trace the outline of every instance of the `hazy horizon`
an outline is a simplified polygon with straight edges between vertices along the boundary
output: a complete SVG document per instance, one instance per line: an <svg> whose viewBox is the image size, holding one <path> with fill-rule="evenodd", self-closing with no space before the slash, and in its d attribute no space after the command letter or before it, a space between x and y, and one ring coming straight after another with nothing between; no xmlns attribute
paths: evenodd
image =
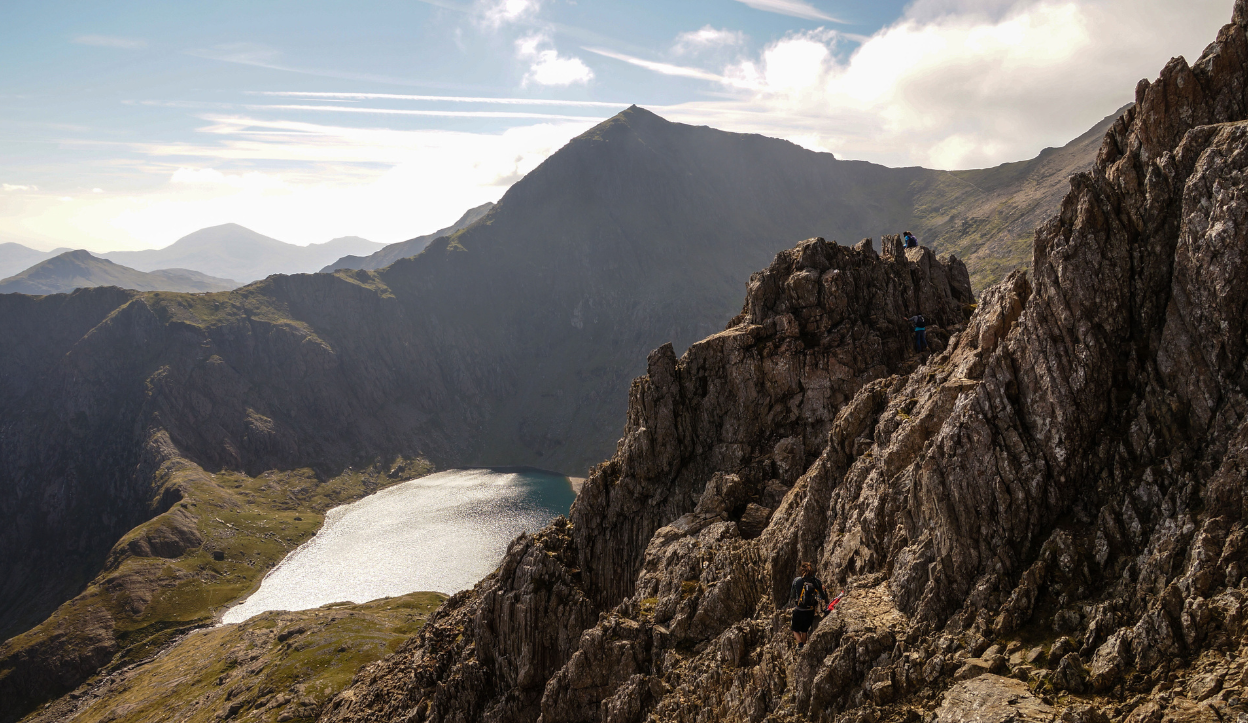
<svg viewBox="0 0 1248 723"><path fill-rule="evenodd" d="M0 32L0 97L7 110L0 122L0 239L43 250L62 246L99 252L162 248L198 229L231 222L298 246L353 235L388 245L444 227L469 208L499 199L508 187L574 136L635 102L671 120L782 138L847 159L942 169L980 168L1033 157L1044 147L1063 145L1130 100L1133 87L1178 54L1194 59L1230 15L1232 0L884 0L694 0L676 5L653 2L573 3L554 0L422 0L401 6L363 3L346 10L331 3L276 2L245 7L176 6L133 0L99 7L53 2L12 7Z"/></svg>

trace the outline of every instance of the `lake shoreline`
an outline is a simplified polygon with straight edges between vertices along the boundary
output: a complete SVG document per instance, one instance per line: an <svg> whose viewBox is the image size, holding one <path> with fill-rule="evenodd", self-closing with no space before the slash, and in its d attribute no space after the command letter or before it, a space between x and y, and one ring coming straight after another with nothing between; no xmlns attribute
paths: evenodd
<svg viewBox="0 0 1248 723"><path fill-rule="evenodd" d="M510 543L519 534L535 532L557 516L567 515L582 481L549 471L523 467L481 467L447 470L394 485L356 501L328 510L319 532L276 564L250 593L225 611L218 620L225 624L241 622L265 610L309 610L334 601L352 601L357 604L420 590L434 590L448 595L472 585L492 571Z"/></svg>

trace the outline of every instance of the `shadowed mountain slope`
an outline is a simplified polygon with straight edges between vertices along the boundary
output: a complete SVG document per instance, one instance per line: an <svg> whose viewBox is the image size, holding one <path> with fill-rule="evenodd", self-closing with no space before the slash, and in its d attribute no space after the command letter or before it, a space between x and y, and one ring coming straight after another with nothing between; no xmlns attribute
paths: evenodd
<svg viewBox="0 0 1248 723"><path fill-rule="evenodd" d="M165 248L151 250L108 252L100 256L141 271L152 271L167 268L191 269L213 276L238 280L245 283L272 275L315 272L333 260L347 254L372 253L383 245L357 237L342 237L320 244L300 246L279 241L233 223L202 229L187 235Z"/></svg>
<svg viewBox="0 0 1248 723"><path fill-rule="evenodd" d="M449 235L474 223L496 205L490 201L466 212L452 225L429 234L387 246L367 256L347 255L320 270L328 273L344 269L379 269L389 265L401 258L417 255L433 241L438 238Z"/></svg>
<svg viewBox="0 0 1248 723"><path fill-rule="evenodd" d="M198 272L185 269L163 269L145 273L96 257L84 250L66 252L41 262L18 274L0 281L0 293L16 293L36 295L68 293L78 288L112 286L141 291L208 292L229 290L240 285L230 279L214 278Z"/></svg>

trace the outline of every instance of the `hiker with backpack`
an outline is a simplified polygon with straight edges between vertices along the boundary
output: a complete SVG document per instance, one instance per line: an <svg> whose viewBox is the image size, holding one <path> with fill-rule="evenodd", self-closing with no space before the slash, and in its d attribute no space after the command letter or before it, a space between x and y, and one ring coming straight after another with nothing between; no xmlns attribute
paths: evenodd
<svg viewBox="0 0 1248 723"><path fill-rule="evenodd" d="M798 650L802 648L806 642L815 620L816 611L821 608L821 603L828 603L828 596L821 582L814 576L812 562L801 562L799 576L794 579L791 588L790 601L796 604L792 613L791 631L793 631Z"/></svg>
<svg viewBox="0 0 1248 723"><path fill-rule="evenodd" d="M905 248L915 248L919 245L916 237L910 231L905 231L903 234L903 244Z"/></svg>
<svg viewBox="0 0 1248 723"><path fill-rule="evenodd" d="M914 329L916 353L921 353L928 349L926 338L926 321L924 316L920 312L908 319Z"/></svg>

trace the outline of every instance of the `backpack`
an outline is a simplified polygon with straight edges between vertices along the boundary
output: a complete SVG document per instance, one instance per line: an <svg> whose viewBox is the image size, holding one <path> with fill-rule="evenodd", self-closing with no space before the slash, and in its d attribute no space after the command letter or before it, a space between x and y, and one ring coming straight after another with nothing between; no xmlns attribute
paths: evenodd
<svg viewBox="0 0 1248 723"><path fill-rule="evenodd" d="M918 314L916 320L916 329L921 328L926 328L926 321L924 315Z"/></svg>
<svg viewBox="0 0 1248 723"><path fill-rule="evenodd" d="M804 609L812 609L817 607L817 590L814 583L810 580L803 579L798 593L797 606Z"/></svg>

